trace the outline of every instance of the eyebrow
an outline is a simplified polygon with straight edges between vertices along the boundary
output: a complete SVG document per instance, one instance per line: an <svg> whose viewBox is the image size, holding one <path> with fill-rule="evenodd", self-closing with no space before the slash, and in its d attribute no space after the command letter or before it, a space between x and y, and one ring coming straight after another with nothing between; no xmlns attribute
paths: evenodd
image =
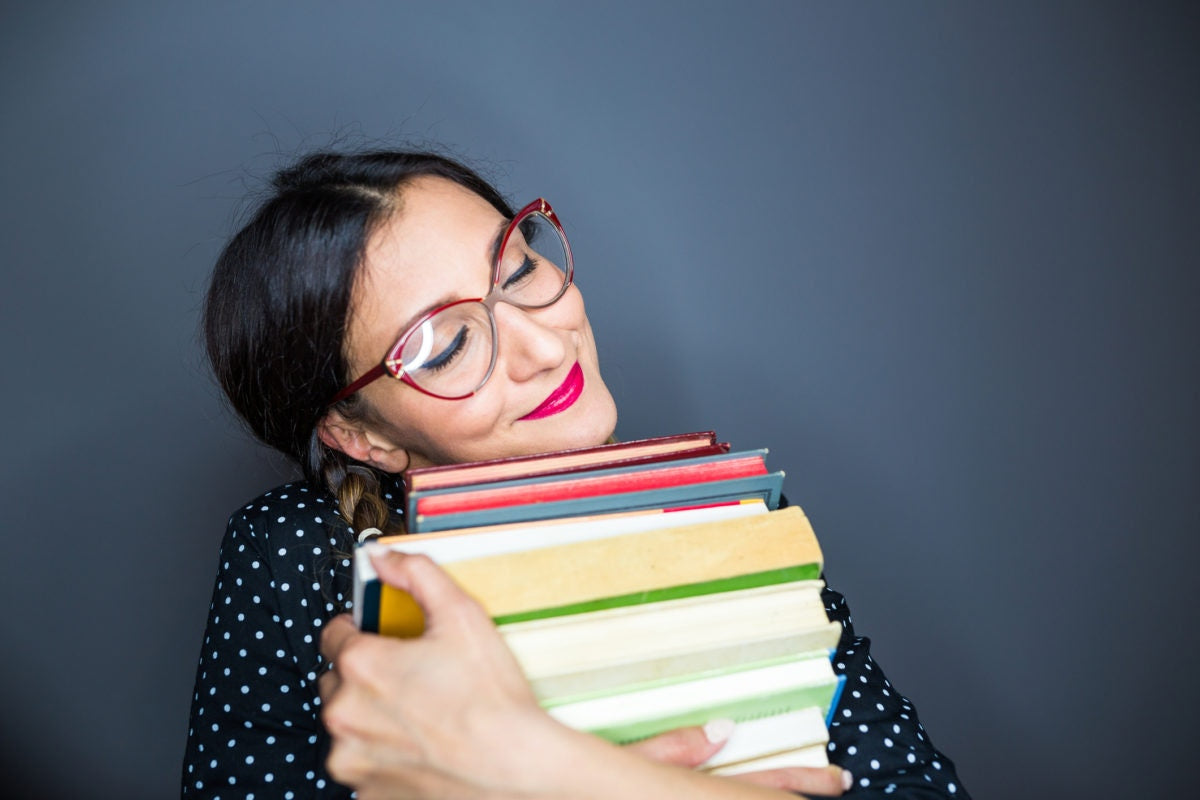
<svg viewBox="0 0 1200 800"><path fill-rule="evenodd" d="M493 270L498 257L503 237L511 222L511 219L502 219L489 243L487 250L488 287L490 291ZM396 335L396 341L413 327L416 321L435 309L445 306L464 298L447 295L431 303L414 313L405 323L400 326Z"/></svg>

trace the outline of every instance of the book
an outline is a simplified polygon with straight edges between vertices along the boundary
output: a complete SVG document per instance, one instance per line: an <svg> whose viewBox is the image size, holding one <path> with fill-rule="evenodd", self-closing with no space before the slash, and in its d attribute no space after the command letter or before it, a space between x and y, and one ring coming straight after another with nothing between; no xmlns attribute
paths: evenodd
<svg viewBox="0 0 1200 800"><path fill-rule="evenodd" d="M676 508L653 508L565 518L559 518L383 537L376 540L382 545L391 546L410 554L424 554L443 564L465 559L538 549L549 546L636 533L667 527L676 527L698 523L732 519L736 517L767 513L768 509L761 499L751 499Z"/></svg>
<svg viewBox="0 0 1200 800"><path fill-rule="evenodd" d="M819 578L824 560L810 524L799 507L791 506L773 512L549 546L518 553L504 553L464 559L442 564L452 577L472 595L498 624L781 583ZM379 582L368 559L356 559L355 614L362 629L393 634L424 629L419 610L403 591ZM392 542L388 546L403 551L403 544Z"/></svg>
<svg viewBox="0 0 1200 800"><path fill-rule="evenodd" d="M789 766L828 766L826 747L828 740L828 730L825 718L818 706L810 706L772 716L745 721L737 725L730 737L719 751L698 767L715 774L728 775L747 771Z"/></svg>
<svg viewBox="0 0 1200 800"><path fill-rule="evenodd" d="M685 726L702 725L712 719L728 718L738 722L781 715L802 708L815 707L823 717L829 712L842 683L830 664L828 650L812 654L796 654L716 671L696 673L680 679L628 686L619 691L611 691L578 698L558 699L543 703L543 707L560 722L618 744L631 742Z"/></svg>
<svg viewBox="0 0 1200 800"><path fill-rule="evenodd" d="M410 492L406 498L406 511L412 517L420 520L440 514L461 513L494 509L523 504L545 503L665 488L766 474L765 450L685 458L665 463L657 462L591 470L584 474L525 477L464 486Z"/></svg>
<svg viewBox="0 0 1200 800"><path fill-rule="evenodd" d="M540 701L733 666L802 652L834 649L841 635L841 625L828 621L820 595L823 582L816 579L734 591L503 625L500 630Z"/></svg>
<svg viewBox="0 0 1200 800"><path fill-rule="evenodd" d="M467 558L528 550L542 547L684 524L767 512L761 499L678 509L653 508L566 519L549 519L421 534L405 534L377 539L378 543L404 552L424 554L443 564ZM397 636L419 635L424 625L422 612L407 594L379 582L369 559L356 557L354 564L353 609L355 623L363 630Z"/></svg>
<svg viewBox="0 0 1200 800"><path fill-rule="evenodd" d="M407 470L401 477L405 493L539 475L565 474L606 466L619 466L728 452L729 444L717 442L714 431L707 431L642 439L533 455L518 456L461 464L443 465Z"/></svg>
<svg viewBox="0 0 1200 800"><path fill-rule="evenodd" d="M720 765L707 771L711 774L726 776L747 772L796 767L829 767L827 748L828 737L825 741L781 752L775 752L726 765ZM769 739L765 744L760 738L759 745L770 748Z"/></svg>
<svg viewBox="0 0 1200 800"><path fill-rule="evenodd" d="M660 508L675 508L737 501L759 498L771 509L778 507L784 475L781 471L746 477L678 485L661 488L543 502L535 502L472 511L426 515L420 513L409 519L409 532L428 532L506 523L592 515L621 510L625 511Z"/></svg>
<svg viewBox="0 0 1200 800"><path fill-rule="evenodd" d="M378 540L387 547L430 556L489 613L544 709L567 724L620 744L724 716L739 722L733 738L703 768L719 775L782 766L827 764L828 720L844 684L829 659L841 636L841 625L828 619L821 596L823 556L807 518L799 507L779 508L784 473L767 469L765 450L733 452L710 431L579 450L413 471L403 479L409 534ZM366 558L355 558L354 612L362 629L398 635L418 635L423 629L423 612L407 593L382 584Z"/></svg>

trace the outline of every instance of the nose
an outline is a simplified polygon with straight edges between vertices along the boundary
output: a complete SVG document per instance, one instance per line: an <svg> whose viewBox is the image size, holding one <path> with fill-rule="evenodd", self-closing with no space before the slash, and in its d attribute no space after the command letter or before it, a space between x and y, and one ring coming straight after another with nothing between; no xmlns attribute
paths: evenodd
<svg viewBox="0 0 1200 800"><path fill-rule="evenodd" d="M567 356L567 347L564 339L557 330L537 320L537 311L527 311L503 302L497 302L492 309L496 321L498 341L498 359L497 370L502 370L513 381L526 381L543 372L559 367Z"/></svg>

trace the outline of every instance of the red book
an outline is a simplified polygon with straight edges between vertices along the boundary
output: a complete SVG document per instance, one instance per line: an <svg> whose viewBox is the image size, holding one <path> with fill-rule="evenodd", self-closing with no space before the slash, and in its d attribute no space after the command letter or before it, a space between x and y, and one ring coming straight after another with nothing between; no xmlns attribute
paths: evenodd
<svg viewBox="0 0 1200 800"><path fill-rule="evenodd" d="M724 453L729 451L729 443L717 443L714 431L705 431L611 443L597 446L460 464L442 465L408 470L400 476L406 493L553 474L566 474L608 467L625 466Z"/></svg>
<svg viewBox="0 0 1200 800"><path fill-rule="evenodd" d="M662 465L629 469L620 468L555 480L519 481L501 485L417 496L415 512L421 516L477 511L525 504L542 503L664 488L767 474L764 450L673 462Z"/></svg>

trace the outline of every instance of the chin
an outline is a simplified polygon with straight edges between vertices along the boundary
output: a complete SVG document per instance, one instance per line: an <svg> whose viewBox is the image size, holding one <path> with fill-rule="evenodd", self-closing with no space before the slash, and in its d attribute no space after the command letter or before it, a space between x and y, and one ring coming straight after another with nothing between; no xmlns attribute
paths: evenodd
<svg viewBox="0 0 1200 800"><path fill-rule="evenodd" d="M595 392L592 397L584 398L571 409L540 421L543 425L542 434L529 440L529 452L534 453L591 447L607 443L615 430L617 416L615 404L605 388L602 392Z"/></svg>

